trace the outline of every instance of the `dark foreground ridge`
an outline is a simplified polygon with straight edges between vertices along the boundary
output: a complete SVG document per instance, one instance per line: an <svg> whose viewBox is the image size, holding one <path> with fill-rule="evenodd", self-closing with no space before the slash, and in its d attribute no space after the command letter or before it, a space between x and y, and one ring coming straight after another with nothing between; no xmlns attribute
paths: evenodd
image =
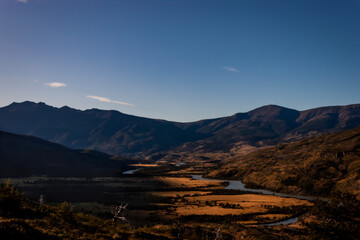
<svg viewBox="0 0 360 240"><path fill-rule="evenodd" d="M20 177L35 176L64 177L79 177L102 176L114 176L121 173L121 169L134 161L131 159L116 157L111 157L110 155L94 151L77 150L73 150L63 146L40 139L35 137L18 135L0 131L0 177Z"/></svg>

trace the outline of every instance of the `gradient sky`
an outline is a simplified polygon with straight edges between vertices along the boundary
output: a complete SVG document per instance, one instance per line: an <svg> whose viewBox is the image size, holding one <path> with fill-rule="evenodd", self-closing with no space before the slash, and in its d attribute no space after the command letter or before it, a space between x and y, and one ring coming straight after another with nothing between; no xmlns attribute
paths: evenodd
<svg viewBox="0 0 360 240"><path fill-rule="evenodd" d="M133 115L179 121L189 121L231 115L237 112L245 112L266 104L275 104L300 110L323 106L360 103L360 1L302 0L250 0L228 1L193 0L185 1L127 0L0 0L0 106L27 100L46 103L58 107L66 105L81 109L95 108L116 110Z"/></svg>

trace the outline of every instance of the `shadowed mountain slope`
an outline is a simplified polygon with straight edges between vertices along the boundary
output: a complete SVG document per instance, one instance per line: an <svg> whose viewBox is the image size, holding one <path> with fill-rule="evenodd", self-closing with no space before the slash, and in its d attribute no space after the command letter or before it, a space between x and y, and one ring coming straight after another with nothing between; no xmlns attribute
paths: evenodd
<svg viewBox="0 0 360 240"><path fill-rule="evenodd" d="M210 177L216 177L236 179L240 179L249 186L264 188L280 192L296 193L327 196L333 191L348 192L360 197L360 127L344 131L338 133L322 135L308 139L280 145L265 148L243 156L233 158L217 170L209 174Z"/></svg>
<svg viewBox="0 0 360 240"><path fill-rule="evenodd" d="M94 109L82 111L69 108L70 107L55 108L42 103L22 102L24 103L14 103L6 107L0 109L0 130L20 134L31 135L64 145L76 149L81 149L88 148L112 154L117 154L121 155L141 153L150 153L171 148L188 141L194 141L202 137L202 134L193 133L176 127L173 123L160 120L148 119L124 114L117 111L106 111Z"/></svg>
<svg viewBox="0 0 360 240"><path fill-rule="evenodd" d="M145 118L128 115L115 111L107 111L94 109L82 111L67 107L57 108L42 103L24 102L22 103L14 103L0 109L0 130L20 134L32 135L76 149L81 148L93 149L111 154L139 156L148 156L154 153L179 152L201 153L224 152L231 152L236 153L246 146L265 146L288 142L325 133L335 132L360 126L360 105L354 105L318 108L305 111L299 111L274 105L261 107L246 113L238 113L232 116L214 119L203 120L189 123L179 123Z"/></svg>
<svg viewBox="0 0 360 240"><path fill-rule="evenodd" d="M75 177L94 176L114 176L121 173L121 169L134 160L129 159L111 159L110 155L93 151L72 150L63 146L30 136L25 136L8 133L0 131L0 177L18 177L48 175L46 176L66 177L77 176Z"/></svg>

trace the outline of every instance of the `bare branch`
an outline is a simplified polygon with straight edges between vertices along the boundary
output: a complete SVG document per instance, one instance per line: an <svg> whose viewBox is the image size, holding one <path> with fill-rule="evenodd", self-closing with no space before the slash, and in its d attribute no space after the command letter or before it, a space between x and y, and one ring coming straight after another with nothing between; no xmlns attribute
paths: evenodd
<svg viewBox="0 0 360 240"><path fill-rule="evenodd" d="M120 216L120 212L121 214L122 210L125 210L128 205L128 202L127 204L123 206L122 202L120 206L114 206L113 213L114 213L113 220L115 222L119 219L123 222L127 221L125 217Z"/></svg>

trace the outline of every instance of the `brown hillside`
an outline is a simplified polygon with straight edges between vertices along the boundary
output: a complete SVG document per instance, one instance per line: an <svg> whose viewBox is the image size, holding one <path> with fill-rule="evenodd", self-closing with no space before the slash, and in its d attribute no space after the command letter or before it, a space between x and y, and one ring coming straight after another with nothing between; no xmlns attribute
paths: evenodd
<svg viewBox="0 0 360 240"><path fill-rule="evenodd" d="M281 192L308 194L323 196L327 196L333 191L348 192L356 195L360 198L360 127L333 134L319 136L309 139L262 149L244 156L235 158L225 164L219 169L209 174L210 177L239 179L249 186L255 187L259 187Z"/></svg>

